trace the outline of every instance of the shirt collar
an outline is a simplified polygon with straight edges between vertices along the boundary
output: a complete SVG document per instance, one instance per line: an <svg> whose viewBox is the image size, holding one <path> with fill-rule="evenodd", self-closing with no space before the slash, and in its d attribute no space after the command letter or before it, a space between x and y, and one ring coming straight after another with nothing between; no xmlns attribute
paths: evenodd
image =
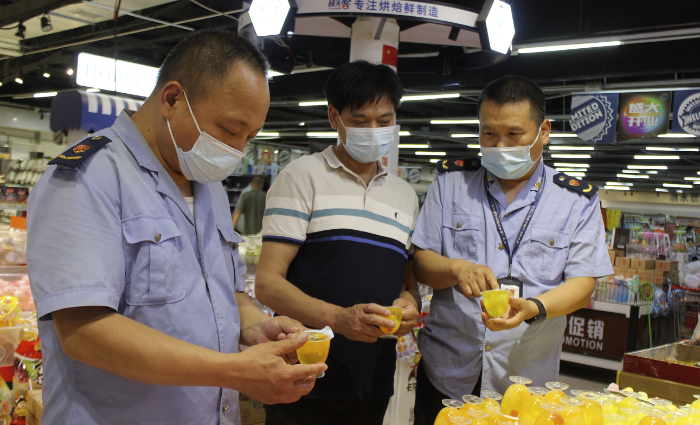
<svg viewBox="0 0 700 425"><path fill-rule="evenodd" d="M524 187L520 191L516 197L510 205L508 205L500 184L501 183L494 185L498 180L496 176L486 170L487 176L487 181L489 185L489 190L494 198L498 201L502 208L512 210L518 209L534 201L534 196L541 184L541 180L544 166L542 158L540 158L535 170Z"/></svg>
<svg viewBox="0 0 700 425"><path fill-rule="evenodd" d="M355 173L348 169L337 157L334 151L333 146L330 146L323 151L323 155L329 165L333 168L341 168L356 177L357 177ZM387 174L387 169L380 163L382 162L377 160L378 172L374 178Z"/></svg>
<svg viewBox="0 0 700 425"><path fill-rule="evenodd" d="M150 146L143 136L140 130L130 117L136 112L124 109L111 127L131 152L139 164L141 166L151 171L159 172L161 165Z"/></svg>

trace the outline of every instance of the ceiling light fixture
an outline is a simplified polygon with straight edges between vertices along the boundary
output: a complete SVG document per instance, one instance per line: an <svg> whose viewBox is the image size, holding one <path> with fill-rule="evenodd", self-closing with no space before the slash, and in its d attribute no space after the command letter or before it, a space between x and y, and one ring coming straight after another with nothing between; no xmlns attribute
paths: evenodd
<svg viewBox="0 0 700 425"><path fill-rule="evenodd" d="M26 28L23 24L21 20L20 20L18 24L18 29L16 33L15 32L15 36L21 38L23 41L25 38Z"/></svg>
<svg viewBox="0 0 700 425"><path fill-rule="evenodd" d="M689 138L698 137L696 136L691 134L683 133L667 133L665 134L660 134L656 137L661 138Z"/></svg>
<svg viewBox="0 0 700 425"><path fill-rule="evenodd" d="M561 172L587 172L588 170L584 168L556 168L556 171Z"/></svg>
<svg viewBox="0 0 700 425"><path fill-rule="evenodd" d="M462 120L456 119L451 120L449 119L445 119L443 120L431 120L429 124L440 125L462 124L479 124L479 120L477 119L466 119Z"/></svg>
<svg viewBox="0 0 700 425"><path fill-rule="evenodd" d="M649 177L648 175L644 175L626 174L617 174L616 176L619 178L623 178L642 179L649 179Z"/></svg>
<svg viewBox="0 0 700 425"><path fill-rule="evenodd" d="M299 102L299 104L297 104L301 107L314 106L324 106L328 105L328 102L326 101L309 101L305 102Z"/></svg>
<svg viewBox="0 0 700 425"><path fill-rule="evenodd" d="M441 152L421 151L417 151L416 150L415 155L424 156L444 156L448 154L445 152Z"/></svg>
<svg viewBox="0 0 700 425"><path fill-rule="evenodd" d="M256 137L279 137L279 132L259 132Z"/></svg>
<svg viewBox="0 0 700 425"><path fill-rule="evenodd" d="M479 149L482 147L478 144L469 144L468 143L467 148L472 149Z"/></svg>
<svg viewBox="0 0 700 425"><path fill-rule="evenodd" d="M590 159L592 155L586 154L551 154L551 157L554 158L577 159Z"/></svg>
<svg viewBox="0 0 700 425"><path fill-rule="evenodd" d="M297 125L301 126L305 126L305 122L301 122Z"/></svg>
<svg viewBox="0 0 700 425"><path fill-rule="evenodd" d="M646 171L647 174L658 174L658 171Z"/></svg>
<svg viewBox="0 0 700 425"><path fill-rule="evenodd" d="M549 137L554 138L574 138L579 137L575 134L569 133L551 133L550 132Z"/></svg>
<svg viewBox="0 0 700 425"><path fill-rule="evenodd" d="M53 29L50 18L47 13L47 15L42 16L40 20L42 32L49 32Z"/></svg>
<svg viewBox="0 0 700 425"><path fill-rule="evenodd" d="M86 89L86 92L91 93L95 93L100 92L100 89L96 88L90 88Z"/></svg>
<svg viewBox="0 0 700 425"><path fill-rule="evenodd" d="M253 0L248 10L248 14L256 34L258 37L278 35L282 30L290 10L290 4L288 0Z"/></svg>
<svg viewBox="0 0 700 425"><path fill-rule="evenodd" d="M700 150L697 148L683 148L661 147L646 147L645 150L650 151L667 151L688 152L697 152Z"/></svg>
<svg viewBox="0 0 700 425"><path fill-rule="evenodd" d="M554 167L562 167L581 168L588 168L590 167L589 164L566 163L553 163Z"/></svg>
<svg viewBox="0 0 700 425"><path fill-rule="evenodd" d="M608 47L613 46L618 46L622 44L622 42L618 40L614 41L610 41L588 43L570 44L550 45L531 47L517 48L519 54L550 52L569 50L574 50L592 48Z"/></svg>
<svg viewBox="0 0 700 425"><path fill-rule="evenodd" d="M617 182L606 182L606 185L617 186L633 186L633 183Z"/></svg>
<svg viewBox="0 0 700 425"><path fill-rule="evenodd" d="M284 75L283 73L272 70L268 70L267 73L267 77L268 79L272 79L274 77Z"/></svg>
<svg viewBox="0 0 700 425"><path fill-rule="evenodd" d="M411 136L411 132L409 131L399 131L399 136Z"/></svg>
<svg viewBox="0 0 700 425"><path fill-rule="evenodd" d="M604 189L609 190L628 191L630 190L630 188L626 186L604 186Z"/></svg>
<svg viewBox="0 0 700 425"><path fill-rule="evenodd" d="M676 155L634 155L634 158L640 160L676 160L680 159L680 157Z"/></svg>
<svg viewBox="0 0 700 425"><path fill-rule="evenodd" d="M50 74L48 73L43 73L43 76L46 78L50 78Z"/></svg>
<svg viewBox="0 0 700 425"><path fill-rule="evenodd" d="M35 98L52 97L53 97L57 95L57 92L44 92L42 93L36 93L32 96Z"/></svg>
<svg viewBox="0 0 700 425"><path fill-rule="evenodd" d="M684 177L684 180L689 181L700 181L700 177Z"/></svg>
<svg viewBox="0 0 700 425"><path fill-rule="evenodd" d="M655 191L658 192L669 192L669 190L668 189L656 188Z"/></svg>
<svg viewBox="0 0 700 425"><path fill-rule="evenodd" d="M308 132L306 133L307 137L324 138L337 138L339 133L335 132Z"/></svg>
<svg viewBox="0 0 700 425"><path fill-rule="evenodd" d="M462 134L452 134L451 137L454 138L478 138L479 136L479 134L473 133L466 133Z"/></svg>
<svg viewBox="0 0 700 425"><path fill-rule="evenodd" d="M550 145L549 148L550 151L566 151L564 150L573 151L593 151L595 147L591 146L564 146Z"/></svg>
<svg viewBox="0 0 700 425"><path fill-rule="evenodd" d="M691 185L683 184L679 184L663 183L663 187L680 188L693 188L693 186Z"/></svg>
<svg viewBox="0 0 700 425"><path fill-rule="evenodd" d="M434 159L436 158L428 160L432 163L437 163L441 161L441 159Z"/></svg>
<svg viewBox="0 0 700 425"><path fill-rule="evenodd" d="M19 84L23 84L24 82L21 78L17 77L14 81Z"/></svg>
<svg viewBox="0 0 700 425"><path fill-rule="evenodd" d="M587 175L583 172L570 172L566 175L573 177L584 177Z"/></svg>
<svg viewBox="0 0 700 425"><path fill-rule="evenodd" d="M638 174L641 172L637 170L622 170L622 173L634 174Z"/></svg>
<svg viewBox="0 0 700 425"><path fill-rule="evenodd" d="M628 165L628 169L647 170L667 170L668 168L667 166L659 165Z"/></svg>
<svg viewBox="0 0 700 425"><path fill-rule="evenodd" d="M429 148L429 145L427 144L399 144L398 147L400 149L406 148L407 149L420 149Z"/></svg>
<svg viewBox="0 0 700 425"><path fill-rule="evenodd" d="M417 95L404 96L401 100L402 102L407 101L432 100L450 98L456 98L460 97L460 93L446 93L444 94Z"/></svg>
<svg viewBox="0 0 700 425"><path fill-rule="evenodd" d="M68 68L66 71L67 75L72 76L74 74L74 70L72 68Z"/></svg>

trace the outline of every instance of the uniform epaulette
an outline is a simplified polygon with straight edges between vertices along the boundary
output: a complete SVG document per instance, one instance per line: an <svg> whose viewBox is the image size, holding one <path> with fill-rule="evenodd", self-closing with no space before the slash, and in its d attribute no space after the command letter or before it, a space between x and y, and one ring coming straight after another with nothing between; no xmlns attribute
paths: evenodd
<svg viewBox="0 0 700 425"><path fill-rule="evenodd" d="M478 171L481 167L481 161L478 159L451 159L447 160L438 161L437 166L438 172L461 171Z"/></svg>
<svg viewBox="0 0 700 425"><path fill-rule="evenodd" d="M70 148L48 163L51 165L58 165L74 169L78 167L82 162L107 144L112 140L104 136L96 136L85 139L76 145Z"/></svg>
<svg viewBox="0 0 700 425"><path fill-rule="evenodd" d="M598 187L582 180L577 179L569 176L564 173L557 173L553 179L554 183L560 186L579 193L589 198L593 196L597 193Z"/></svg>

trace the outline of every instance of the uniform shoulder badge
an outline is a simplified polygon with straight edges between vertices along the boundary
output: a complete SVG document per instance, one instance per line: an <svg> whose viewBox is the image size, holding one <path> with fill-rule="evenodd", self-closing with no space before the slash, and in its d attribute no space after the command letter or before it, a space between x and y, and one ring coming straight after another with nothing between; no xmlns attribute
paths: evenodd
<svg viewBox="0 0 700 425"><path fill-rule="evenodd" d="M563 173L559 173L554 176L554 183L560 186L581 194L589 198L590 198L597 193L598 187L586 182L567 175Z"/></svg>
<svg viewBox="0 0 700 425"><path fill-rule="evenodd" d="M60 155L48 163L51 165L58 165L74 169L78 167L82 162L107 144L111 142L111 139L98 135L84 140L64 152Z"/></svg>
<svg viewBox="0 0 700 425"><path fill-rule="evenodd" d="M481 163L479 159L449 159L447 160L442 160L437 163L438 172L461 171L476 171L481 168Z"/></svg>

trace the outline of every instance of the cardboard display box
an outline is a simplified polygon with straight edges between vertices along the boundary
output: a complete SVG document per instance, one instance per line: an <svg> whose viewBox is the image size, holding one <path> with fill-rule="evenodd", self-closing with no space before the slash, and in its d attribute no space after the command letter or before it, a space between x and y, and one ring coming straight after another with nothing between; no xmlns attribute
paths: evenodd
<svg viewBox="0 0 700 425"><path fill-rule="evenodd" d="M624 273L625 278L631 279L632 278L636 275L637 275L637 269L629 268Z"/></svg>
<svg viewBox="0 0 700 425"><path fill-rule="evenodd" d="M615 266L629 268L631 267L631 259L626 257L616 257L615 260Z"/></svg>
<svg viewBox="0 0 700 425"><path fill-rule="evenodd" d="M695 386L700 382L700 367L693 366L700 362L700 347L677 343L674 343L624 354L622 371L634 374ZM694 401L691 394L690 402ZM698 390L693 394L700 394ZM636 387L634 391L640 391Z"/></svg>
<svg viewBox="0 0 700 425"><path fill-rule="evenodd" d="M692 396L700 391L700 387L675 382L621 371L618 374L618 385L622 388L631 387L636 391L645 391L650 398L657 397L669 400L677 405L684 405L697 400Z"/></svg>
<svg viewBox="0 0 700 425"><path fill-rule="evenodd" d="M679 262L675 261L655 260L655 269L658 271L678 271L678 263Z"/></svg>
<svg viewBox="0 0 700 425"><path fill-rule="evenodd" d="M241 418L241 425L253 425L265 422L265 412L262 403L251 399L243 394L239 394L239 403Z"/></svg>
<svg viewBox="0 0 700 425"><path fill-rule="evenodd" d="M631 262L631 266L629 267L634 268L640 270L654 270L655 268L655 261L653 260L649 260L633 259Z"/></svg>
<svg viewBox="0 0 700 425"><path fill-rule="evenodd" d="M654 284L655 270L645 270L643 281L649 283ZM640 278L641 280L641 275Z"/></svg>
<svg viewBox="0 0 700 425"><path fill-rule="evenodd" d="M653 284L659 286L664 284L666 280L669 276L669 272L667 271L655 270L654 275L654 279Z"/></svg>
<svg viewBox="0 0 700 425"><path fill-rule="evenodd" d="M680 280L679 273L681 272L677 271L670 271L668 277L671 281L673 285L679 285Z"/></svg>
<svg viewBox="0 0 700 425"><path fill-rule="evenodd" d="M41 418L43 410L42 394L42 390L34 390L28 392L27 397L27 408L26 425L41 425Z"/></svg>

